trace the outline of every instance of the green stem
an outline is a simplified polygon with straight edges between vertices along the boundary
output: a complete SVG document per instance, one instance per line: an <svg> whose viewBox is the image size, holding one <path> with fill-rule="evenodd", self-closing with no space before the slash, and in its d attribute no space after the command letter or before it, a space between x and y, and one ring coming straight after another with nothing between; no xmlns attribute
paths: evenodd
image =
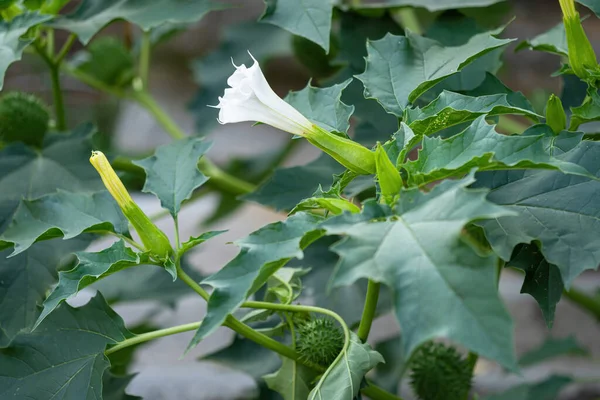
<svg viewBox="0 0 600 400"><path fill-rule="evenodd" d="M572 288L563 292L564 296L572 302L574 303L591 314L600 322L600 300L593 297L576 288L572 287Z"/></svg>
<svg viewBox="0 0 600 400"><path fill-rule="evenodd" d="M148 92L144 90L133 91L133 99L137 101L144 108L153 115L156 120L173 139L184 139L186 136L179 127L163 109L158 104Z"/></svg>
<svg viewBox="0 0 600 400"><path fill-rule="evenodd" d="M141 83L142 89L146 90L148 87L148 81L151 49L150 32L145 30L142 35L141 45L139 59L139 68L138 73Z"/></svg>
<svg viewBox="0 0 600 400"><path fill-rule="evenodd" d="M174 222L175 234L176 250L178 255L181 247L178 218L176 215L175 217L173 217Z"/></svg>
<svg viewBox="0 0 600 400"><path fill-rule="evenodd" d="M201 296L204 300L208 301L210 295L192 278L182 269L180 265L177 265L177 276L193 290Z"/></svg>
<svg viewBox="0 0 600 400"><path fill-rule="evenodd" d="M211 160L206 157L202 157L198 164L199 169L206 175L210 177L209 183L221 190L236 195L241 195L249 193L255 190L256 185L233 176L224 171L214 164Z"/></svg>
<svg viewBox="0 0 600 400"><path fill-rule="evenodd" d="M77 34L71 33L63 45L61 49L54 59L54 64L58 66L59 66L67 55L72 46L77 38Z"/></svg>
<svg viewBox="0 0 600 400"><path fill-rule="evenodd" d="M364 307L361 319L357 333L357 336L362 340L360 341L366 342L368 338L376 312L380 289L380 283L373 281L369 279L368 284Z"/></svg>
<svg viewBox="0 0 600 400"><path fill-rule="evenodd" d="M162 337L194 330L198 329L201 324L201 320L200 322L196 322L172 327L154 331L138 335L120 342L114 346L106 350L104 354L109 355L124 348Z"/></svg>
<svg viewBox="0 0 600 400"><path fill-rule="evenodd" d="M53 98L55 111L56 123L56 128L60 131L64 131L67 129L66 118L63 95L60 83L60 68L53 64L50 68L50 73L52 85Z"/></svg>

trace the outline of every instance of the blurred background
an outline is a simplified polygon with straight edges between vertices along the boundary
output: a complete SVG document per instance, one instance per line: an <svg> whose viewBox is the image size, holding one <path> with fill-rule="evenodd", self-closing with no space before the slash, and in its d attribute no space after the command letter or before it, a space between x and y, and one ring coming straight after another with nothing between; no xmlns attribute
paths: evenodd
<svg viewBox="0 0 600 400"><path fill-rule="evenodd" d="M263 0L226 0L232 8L210 13L200 22L179 33L163 39L153 50L150 75L150 89L160 103L187 132L208 137L214 144L210 154L214 161L225 167L234 160L254 158L285 146L290 136L269 127L246 124L220 126L215 122L216 113L205 106L218 103L217 96L223 89L221 76L229 75L234 68L225 61L245 42L264 41L269 50L264 70L274 89L283 97L288 91L302 89L315 73L294 56L294 39L285 31L255 22L264 10ZM600 400L600 363L600 323L563 299L558 306L554 328L549 332L534 300L530 296L519 294L523 278L521 274L506 272L502 277L501 292L515 320L517 352L521 355L537 347L549 336L557 338L575 337L590 353L585 357L562 357L524 370L523 376L510 375L497 366L482 360L477 367L475 386L482 393L493 393L523 381L534 381L552 374L574 374L588 384L573 385L562 394L561 400ZM205 399L252 399L261 397L260 389L250 375L215 361L197 361L198 357L229 345L234 338L230 331L222 328L182 359L181 355L192 333L167 337L143 346L136 353L129 371L136 373L127 391L148 400ZM549 93L561 94L565 86L561 78L550 76L561 66L559 57L545 53L525 50L515 53L514 48L520 41L541 34L560 22L561 16L558 0L528 0L499 3L486 10L463 10L463 14L473 16L481 26L496 27L509 22L502 36L517 39L505 52L498 76L511 89L521 91L528 97L538 112L542 113ZM116 153L135 158L145 156L157 146L171 140L146 112L134 104L103 94L68 76L62 76L70 126L93 120L101 130L100 144L115 149ZM200 229L229 229L227 233L205 244L186 261L202 274L214 273L237 254L237 247L230 243L268 223L286 217L282 213L248 202L214 223L214 212L224 200L216 194L209 194L183 209L180 220L183 239L198 233ZM118 303L115 308L131 327L150 321L155 326L162 327L198 320L204 313L204 303L193 296L173 297L170 307L134 298ZM46 66L35 54L25 54L24 61L10 66L5 81L4 91L18 90L35 93L52 104L51 85ZM395 319L383 316L376 321L373 342L394 337L398 330ZM309 146L298 146L286 160L284 166L303 165L317 157L319 153ZM99 36L135 37L140 33L117 21L103 30ZM583 24L592 43L600 52L600 20L589 17ZM586 273L575 283L584 290L595 290L600 284L598 273ZM253 24L265 27L265 34L242 38L235 28L241 24ZM140 194L137 199L144 210L151 214L161 211L153 197ZM248 351L246 371L263 368L268 361ZM102 291L127 291L122 282L108 281ZM433 19L432 14L420 9L418 14L424 27ZM159 225L172 232L170 219L162 219ZM57 31L57 42L61 43L67 36L65 32ZM76 44L71 52L75 58L82 45ZM406 387L401 394L410 398Z"/></svg>

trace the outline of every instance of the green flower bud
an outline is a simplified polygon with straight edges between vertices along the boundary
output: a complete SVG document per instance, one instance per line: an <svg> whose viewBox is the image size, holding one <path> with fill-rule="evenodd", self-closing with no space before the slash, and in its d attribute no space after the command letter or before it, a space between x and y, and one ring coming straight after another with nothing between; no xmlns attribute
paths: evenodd
<svg viewBox="0 0 600 400"><path fill-rule="evenodd" d="M589 78L589 70L597 69L598 65L595 53L591 44L585 33L581 23L580 17L575 8L574 0L559 0L563 15L563 20L565 27L569 56L569 64L573 71L579 78L584 79Z"/></svg>
<svg viewBox="0 0 600 400"><path fill-rule="evenodd" d="M386 152L379 142L377 146L375 153L376 170L382 197L388 203L392 202L399 193L402 187L402 180L399 172L389 158Z"/></svg>
<svg viewBox="0 0 600 400"><path fill-rule="evenodd" d="M173 251L167 236L155 225L133 200L103 153L99 151L93 151L90 162L99 173L104 184L121 209L123 213L133 226L137 232L145 248L154 257L162 261L167 260Z"/></svg>
<svg viewBox="0 0 600 400"><path fill-rule="evenodd" d="M411 379L411 385L420 400L464 400L470 391L472 375L469 363L458 354L454 348L440 343L431 342L427 342L420 347L415 353L413 357Z"/></svg>
<svg viewBox="0 0 600 400"><path fill-rule="evenodd" d="M545 113L546 117L546 124L550 126L555 134L559 133L566 128L566 115L561 101L558 97L552 94L548 100Z"/></svg>
<svg viewBox="0 0 600 400"><path fill-rule="evenodd" d="M26 93L16 92L6 94L0 100L0 140L7 142L21 141L29 145L34 146L41 147L45 135L48 129L49 118L49 112L45 104L35 96Z"/></svg>
<svg viewBox="0 0 600 400"><path fill-rule="evenodd" d="M328 154L345 167L354 173L365 175L374 174L376 171L375 160L375 156L373 152L365 147L349 139L334 134L323 129L313 123L312 130L304 132L303 136L312 144Z"/></svg>

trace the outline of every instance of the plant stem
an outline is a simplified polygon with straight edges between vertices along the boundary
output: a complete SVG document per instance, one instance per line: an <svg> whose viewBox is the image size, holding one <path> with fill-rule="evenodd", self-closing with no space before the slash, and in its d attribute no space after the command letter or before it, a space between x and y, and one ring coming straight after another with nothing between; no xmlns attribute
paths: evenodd
<svg viewBox="0 0 600 400"><path fill-rule="evenodd" d="M125 348L138 344L162 337L198 329L201 324L201 320L200 322L196 322L172 327L168 328L145 333L133 337L125 340L106 350L104 354L108 355Z"/></svg>
<svg viewBox="0 0 600 400"><path fill-rule="evenodd" d="M600 322L600 300L593 297L576 288L572 287L572 288L563 292L564 296L571 301L577 305L591 314Z"/></svg>
<svg viewBox="0 0 600 400"><path fill-rule="evenodd" d="M175 234L175 238L177 254L179 254L179 251L181 247L180 236L179 230L179 226L178 217L176 216L174 217L173 218L174 222Z"/></svg>
<svg viewBox="0 0 600 400"><path fill-rule="evenodd" d="M357 333L357 335L363 342L367 341L376 312L380 289L380 283L374 281L369 278L368 284L364 307L361 319Z"/></svg>
<svg viewBox="0 0 600 400"><path fill-rule="evenodd" d="M163 109L158 104L148 92L144 90L137 90L139 91L134 91L132 97L142 106L153 115L156 120L173 139L182 139L186 137L179 127Z"/></svg>
<svg viewBox="0 0 600 400"><path fill-rule="evenodd" d="M142 86L142 89L146 90L148 87L148 81L150 61L151 48L150 33L149 31L143 31L142 36L140 52L139 59L139 67L138 74L140 78Z"/></svg>
<svg viewBox="0 0 600 400"><path fill-rule="evenodd" d="M71 33L63 45L61 49L54 59L54 65L59 66L67 55L70 49L74 43L77 38L77 34Z"/></svg>
<svg viewBox="0 0 600 400"><path fill-rule="evenodd" d="M210 295L192 278L182 269L180 265L177 265L177 276L193 290L201 296L204 300L208 301Z"/></svg>
<svg viewBox="0 0 600 400"><path fill-rule="evenodd" d="M398 18L400 23L404 29L408 29L417 34L418 35L423 35L423 29L416 14L415 9L411 7L404 7L399 9L394 13Z"/></svg>
<svg viewBox="0 0 600 400"><path fill-rule="evenodd" d="M520 134L530 127L529 126L510 117L506 116L500 116L497 124L498 128L507 133L512 134L516 133Z"/></svg>
<svg viewBox="0 0 600 400"><path fill-rule="evenodd" d="M50 73L52 85L53 98L55 111L56 123L56 127L59 131L63 131L67 129L66 118L65 112L63 95L60 83L60 68L54 64L50 66Z"/></svg>
<svg viewBox="0 0 600 400"><path fill-rule="evenodd" d="M202 157L199 162L198 166L201 172L210 177L209 183L222 190L235 195L241 195L249 193L255 190L256 185L233 176L224 171L214 164L211 160L206 157Z"/></svg>

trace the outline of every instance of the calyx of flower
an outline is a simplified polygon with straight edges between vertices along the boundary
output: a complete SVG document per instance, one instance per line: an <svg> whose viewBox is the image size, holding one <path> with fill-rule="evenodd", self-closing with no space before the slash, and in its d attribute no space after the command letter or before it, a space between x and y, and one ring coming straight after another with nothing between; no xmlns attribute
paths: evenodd
<svg viewBox="0 0 600 400"><path fill-rule="evenodd" d="M595 53L591 44L582 26L579 14L575 8L574 0L559 0L560 5L563 13L563 20L565 28L569 55L569 64L575 74L580 78L585 80L590 77L590 70L594 70L598 69L598 65Z"/></svg>
<svg viewBox="0 0 600 400"><path fill-rule="evenodd" d="M90 158L90 162L98 172L105 186L117 203L125 216L136 230L145 248L154 257L162 261L167 260L173 252L171 245L167 237L150 219L133 200L122 182L117 175L104 154L100 151L93 151Z"/></svg>
<svg viewBox="0 0 600 400"><path fill-rule="evenodd" d="M234 65L236 69L227 82L230 87L226 89L223 96L219 98L219 104L215 107L220 109L218 120L221 124L249 121L257 121L305 138L311 143L331 156L341 164L352 171L359 174L375 174L375 161L373 152L361 145L349 139L332 133L314 124L292 106L279 97L271 88L263 74L257 61L251 56L254 63L249 69L244 65L238 66Z"/></svg>

